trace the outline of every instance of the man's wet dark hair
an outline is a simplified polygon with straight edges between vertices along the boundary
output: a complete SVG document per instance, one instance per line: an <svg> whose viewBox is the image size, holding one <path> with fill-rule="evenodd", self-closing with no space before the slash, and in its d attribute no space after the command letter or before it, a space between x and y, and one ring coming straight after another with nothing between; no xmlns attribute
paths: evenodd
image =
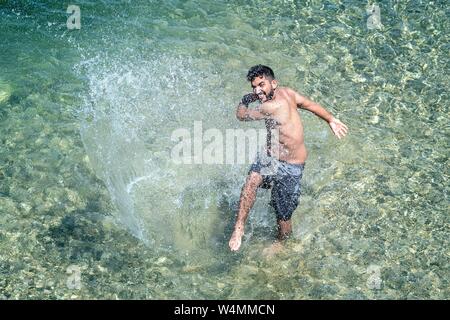
<svg viewBox="0 0 450 320"><path fill-rule="evenodd" d="M247 76L247 80L251 82L256 78L258 77L265 76L265 77L271 79L269 80L275 79L275 76L273 71L270 67L263 65L259 64L254 66L249 69Z"/></svg>

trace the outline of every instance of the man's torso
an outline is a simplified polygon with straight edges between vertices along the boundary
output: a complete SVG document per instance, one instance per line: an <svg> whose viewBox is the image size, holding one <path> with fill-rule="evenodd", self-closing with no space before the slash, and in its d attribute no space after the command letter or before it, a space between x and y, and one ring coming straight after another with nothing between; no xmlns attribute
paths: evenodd
<svg viewBox="0 0 450 320"><path fill-rule="evenodd" d="M290 163L305 163L307 156L307 151L304 142L303 126L297 108L294 97L289 88L277 88L276 94L272 100L264 106L270 118L266 120L266 127L268 131L268 142L267 147L270 155L280 160Z"/></svg>

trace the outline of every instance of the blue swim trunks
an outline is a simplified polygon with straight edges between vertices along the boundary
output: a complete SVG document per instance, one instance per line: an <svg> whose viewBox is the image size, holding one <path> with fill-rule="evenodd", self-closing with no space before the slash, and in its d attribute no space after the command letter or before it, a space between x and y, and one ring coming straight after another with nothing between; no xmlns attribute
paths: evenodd
<svg viewBox="0 0 450 320"><path fill-rule="evenodd" d="M290 220L293 212L298 206L301 188L301 179L303 174L305 163L301 164L293 164L278 160L272 157L263 155L260 152L257 156L256 160L250 167L249 173L254 172L261 174L263 181L261 188L269 189L272 188L270 205L274 208L278 219L285 221Z"/></svg>

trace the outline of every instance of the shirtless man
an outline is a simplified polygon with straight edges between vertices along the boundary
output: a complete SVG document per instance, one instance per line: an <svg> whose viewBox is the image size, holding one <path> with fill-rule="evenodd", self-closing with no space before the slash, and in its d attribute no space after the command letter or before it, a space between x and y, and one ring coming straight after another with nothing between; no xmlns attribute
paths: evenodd
<svg viewBox="0 0 450 320"><path fill-rule="evenodd" d="M320 105L312 101L287 87L279 87L271 68L262 65L258 65L251 68L246 76L253 89L253 93L245 95L237 108L236 115L240 121L265 120L268 133L266 154L258 154L256 161L252 165L241 193L238 213L233 233L229 242L229 246L232 251L236 251L240 248L246 220L256 198L256 192L259 187L266 188L272 188L271 203L277 215L278 233L277 239L281 241L287 238L292 232L291 215L298 205L298 199L300 195L300 184L307 156L307 151L304 144L303 126L297 108L302 108L314 113L328 123L332 131L339 139L345 136L348 131L347 126L337 119ZM255 109L249 109L248 105L257 100L261 103ZM278 133L278 140L272 137L275 128Z"/></svg>

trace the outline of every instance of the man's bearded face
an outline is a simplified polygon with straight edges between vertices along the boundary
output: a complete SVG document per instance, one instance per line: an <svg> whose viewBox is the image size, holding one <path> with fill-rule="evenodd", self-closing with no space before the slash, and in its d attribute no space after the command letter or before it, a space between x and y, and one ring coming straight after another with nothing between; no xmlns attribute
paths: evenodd
<svg viewBox="0 0 450 320"><path fill-rule="evenodd" d="M267 101L272 99L274 92L274 80L266 78L265 76L261 76L254 79L251 84L252 84L253 92L257 95L260 102L263 103Z"/></svg>

